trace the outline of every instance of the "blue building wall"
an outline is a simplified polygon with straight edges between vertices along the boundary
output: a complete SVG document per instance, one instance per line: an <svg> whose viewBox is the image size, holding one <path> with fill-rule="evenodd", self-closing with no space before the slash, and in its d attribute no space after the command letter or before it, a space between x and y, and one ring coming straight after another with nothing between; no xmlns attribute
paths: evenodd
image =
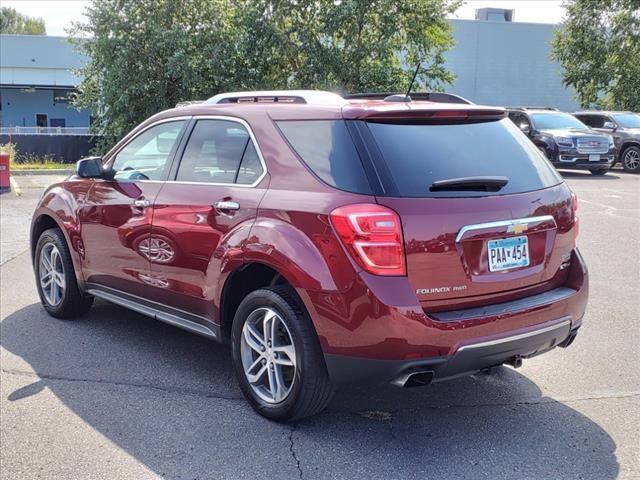
<svg viewBox="0 0 640 480"><path fill-rule="evenodd" d="M54 103L54 90L48 89L29 91L13 88L0 88L0 100L2 104L2 109L0 115L1 127L24 126L31 127L36 126L36 114L47 114L48 118L47 126L53 126L52 119L63 119L66 127L89 127L90 114L88 110L78 111L67 103ZM56 126L60 126L59 122Z"/></svg>
<svg viewBox="0 0 640 480"><path fill-rule="evenodd" d="M574 111L578 109L578 103L573 99L574 91L562 84L562 67L550 58L552 40L556 26L547 24L465 20L450 20L456 43L455 48L446 54L446 67L457 75L457 81L445 90L464 96L476 103L503 106L551 106L567 111Z"/></svg>
<svg viewBox="0 0 640 480"><path fill-rule="evenodd" d="M67 103L54 102L54 92L61 92L74 89L82 80L75 73L88 59L74 50L66 37L27 35L0 35L0 126L5 127L23 126L30 127L36 126L36 114L47 114L47 126L60 126L62 120L66 127L88 127L90 116L88 111L79 112ZM58 122L51 123L51 119L58 119Z"/></svg>

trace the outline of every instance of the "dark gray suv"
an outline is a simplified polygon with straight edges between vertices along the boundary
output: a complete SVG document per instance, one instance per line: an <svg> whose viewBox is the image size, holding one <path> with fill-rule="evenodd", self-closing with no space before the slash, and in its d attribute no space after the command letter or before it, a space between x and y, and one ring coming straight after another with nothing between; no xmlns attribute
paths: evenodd
<svg viewBox="0 0 640 480"><path fill-rule="evenodd" d="M632 112L612 111L586 111L572 114L578 119L593 129L613 136L617 151L617 162L621 163L625 171L640 173L640 115Z"/></svg>

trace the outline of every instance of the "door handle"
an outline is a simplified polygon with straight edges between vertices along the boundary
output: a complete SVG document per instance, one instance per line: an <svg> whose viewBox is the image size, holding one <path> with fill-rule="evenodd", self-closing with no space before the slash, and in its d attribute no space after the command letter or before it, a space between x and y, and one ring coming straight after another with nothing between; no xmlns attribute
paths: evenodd
<svg viewBox="0 0 640 480"><path fill-rule="evenodd" d="M134 207L139 208L146 208L150 206L150 201L147 199L137 199L133 201L133 203Z"/></svg>
<svg viewBox="0 0 640 480"><path fill-rule="evenodd" d="M214 208L217 210L227 211L234 210L239 210L240 208L240 204L236 202L232 201L218 201L213 204Z"/></svg>

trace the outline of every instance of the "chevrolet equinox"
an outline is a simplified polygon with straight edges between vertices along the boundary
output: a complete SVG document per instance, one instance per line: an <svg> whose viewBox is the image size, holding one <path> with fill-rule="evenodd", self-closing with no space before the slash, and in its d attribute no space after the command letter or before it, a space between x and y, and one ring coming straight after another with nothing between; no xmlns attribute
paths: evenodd
<svg viewBox="0 0 640 480"><path fill-rule="evenodd" d="M575 242L578 235L577 200L556 170L500 108L430 101L413 101L408 97L346 99L333 93L313 91L232 92L156 114L131 131L104 156L79 160L75 175L46 189L34 212L31 229L31 249L38 291L45 310L53 317L70 318L85 313L97 297L229 345L239 385L249 403L263 416L280 421L299 419L320 412L330 401L335 385L346 382L385 383L411 388L507 364L518 367L523 360L572 343L581 324L588 296L587 270Z"/></svg>

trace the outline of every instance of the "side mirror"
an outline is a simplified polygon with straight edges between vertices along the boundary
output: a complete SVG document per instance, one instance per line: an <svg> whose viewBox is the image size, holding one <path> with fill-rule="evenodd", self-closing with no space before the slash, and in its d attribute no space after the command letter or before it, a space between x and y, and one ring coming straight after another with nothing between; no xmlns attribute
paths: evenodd
<svg viewBox="0 0 640 480"><path fill-rule="evenodd" d="M529 124L527 123L522 123L518 125L518 126L522 132L528 135L531 133L531 128Z"/></svg>
<svg viewBox="0 0 640 480"><path fill-rule="evenodd" d="M76 165L76 175L82 178L102 178L105 176L105 172L103 168L102 159L101 157L88 157L78 161Z"/></svg>
<svg viewBox="0 0 640 480"><path fill-rule="evenodd" d="M616 130L616 125L612 122L606 121L603 126L604 129L608 129L614 131Z"/></svg>

